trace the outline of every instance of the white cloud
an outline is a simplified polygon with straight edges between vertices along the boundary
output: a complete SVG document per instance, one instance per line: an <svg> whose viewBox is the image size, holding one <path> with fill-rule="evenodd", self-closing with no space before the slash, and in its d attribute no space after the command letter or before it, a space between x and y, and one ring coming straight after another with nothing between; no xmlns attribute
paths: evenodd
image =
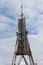
<svg viewBox="0 0 43 65"><path fill-rule="evenodd" d="M13 56L15 44L14 42L16 41L16 37L11 37L13 38L1 39L0 40L0 61L1 65L8 64L9 65L10 64L11 65Z"/></svg>
<svg viewBox="0 0 43 65"><path fill-rule="evenodd" d="M6 37L14 35L14 30L16 34L16 30L18 29L15 30L17 23L16 19L15 21L3 15L0 15L0 38Z"/></svg>
<svg viewBox="0 0 43 65"><path fill-rule="evenodd" d="M40 65L40 61L42 61L43 53L43 38L39 36L42 36L40 35L35 36L37 35L30 35L29 39L30 45L32 51L33 57L35 61L35 63L36 61L38 65Z"/></svg>
<svg viewBox="0 0 43 65"><path fill-rule="evenodd" d="M33 31L35 27L35 32L36 30L38 34L36 35L31 35L29 41L30 39L30 44L33 55L33 56L35 60L38 64L39 65L43 65L42 61L43 59L43 14L39 14L42 13L43 13L43 0L35 0L37 1L33 0L24 0L26 1L22 0L21 1L19 0L0 0L0 29L1 37L5 36L6 38L6 34L9 38L9 34L11 36L13 36L13 34L17 35L13 32L16 32L17 28L16 27L17 23L17 19L20 13L20 6L22 2L23 6L24 14L27 19L26 18L27 23L27 27L29 31L29 26L32 27ZM15 41L16 39L12 37L10 38L3 39L5 38L1 39L0 40L0 52L1 50L0 55L0 65L7 65L5 64L11 65L13 52L14 52ZM11 31L6 33L5 32L5 31ZM13 26L14 23L15 26ZM5 62L6 60L6 64Z"/></svg>

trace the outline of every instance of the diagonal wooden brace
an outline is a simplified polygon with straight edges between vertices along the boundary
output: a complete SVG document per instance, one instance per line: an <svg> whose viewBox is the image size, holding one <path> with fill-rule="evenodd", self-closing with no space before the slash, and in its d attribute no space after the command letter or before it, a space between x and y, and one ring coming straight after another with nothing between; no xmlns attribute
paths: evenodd
<svg viewBox="0 0 43 65"><path fill-rule="evenodd" d="M18 65L20 65L20 62L22 58L22 55L18 63Z"/></svg>
<svg viewBox="0 0 43 65"><path fill-rule="evenodd" d="M23 58L26 64L27 65L28 65L28 64L24 56L22 55Z"/></svg>

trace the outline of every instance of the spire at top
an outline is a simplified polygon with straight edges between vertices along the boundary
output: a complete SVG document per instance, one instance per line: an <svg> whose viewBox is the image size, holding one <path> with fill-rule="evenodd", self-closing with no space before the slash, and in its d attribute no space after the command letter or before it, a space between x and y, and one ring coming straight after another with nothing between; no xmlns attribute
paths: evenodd
<svg viewBox="0 0 43 65"><path fill-rule="evenodd" d="M23 6L21 4L21 18L23 15Z"/></svg>

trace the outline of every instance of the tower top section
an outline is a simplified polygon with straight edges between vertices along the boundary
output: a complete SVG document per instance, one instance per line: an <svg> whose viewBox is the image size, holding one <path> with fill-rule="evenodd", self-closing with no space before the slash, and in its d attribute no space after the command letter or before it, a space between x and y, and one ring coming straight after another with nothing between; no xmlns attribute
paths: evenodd
<svg viewBox="0 0 43 65"><path fill-rule="evenodd" d="M21 4L21 17L23 17L23 6Z"/></svg>

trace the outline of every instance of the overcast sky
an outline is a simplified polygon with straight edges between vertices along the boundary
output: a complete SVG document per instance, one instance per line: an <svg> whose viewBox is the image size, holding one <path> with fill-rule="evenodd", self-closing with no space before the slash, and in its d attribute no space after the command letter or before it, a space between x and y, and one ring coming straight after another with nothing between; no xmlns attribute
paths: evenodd
<svg viewBox="0 0 43 65"><path fill-rule="evenodd" d="M26 26L28 27L26 27L29 32L29 36L28 34L30 45L34 59L35 62L39 65L43 65L43 0L24 0L26 1L22 0L0 0L0 65L11 65L14 51L16 40L16 33L18 30L17 29L18 19L20 16L21 12L21 8L20 8L22 3L23 7L23 12L26 19Z"/></svg>

